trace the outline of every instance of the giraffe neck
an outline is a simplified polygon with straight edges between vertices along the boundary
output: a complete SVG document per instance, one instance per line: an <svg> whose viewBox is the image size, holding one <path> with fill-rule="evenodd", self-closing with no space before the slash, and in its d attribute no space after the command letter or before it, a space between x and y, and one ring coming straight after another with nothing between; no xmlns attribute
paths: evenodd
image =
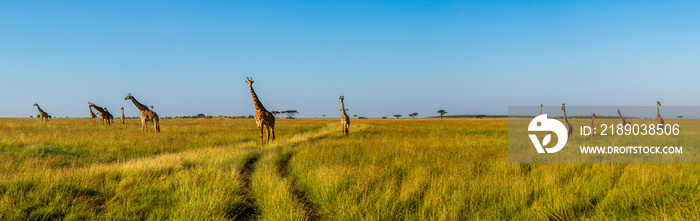
<svg viewBox="0 0 700 221"><path fill-rule="evenodd" d="M138 109L141 111L149 111L149 108L146 106L140 103L133 97L130 98L134 104L137 108Z"/></svg>
<svg viewBox="0 0 700 221"><path fill-rule="evenodd" d="M252 96L256 110L266 111L266 110L258 98L252 86L253 85L249 85L249 86Z"/></svg>
<svg viewBox="0 0 700 221"><path fill-rule="evenodd" d="M103 108L96 105L91 106L96 109L98 112L102 113L106 112L105 111Z"/></svg>
<svg viewBox="0 0 700 221"><path fill-rule="evenodd" d="M539 115L542 115L542 105L540 109Z"/></svg>
<svg viewBox="0 0 700 221"><path fill-rule="evenodd" d="M341 101L342 115L345 116L347 116L344 106L344 102L342 99Z"/></svg>
<svg viewBox="0 0 700 221"><path fill-rule="evenodd" d="M594 123L595 116L592 116L591 124L595 124Z"/></svg>
<svg viewBox="0 0 700 221"><path fill-rule="evenodd" d="M623 118L620 112L618 112L620 120L621 119L623 119Z"/></svg>
<svg viewBox="0 0 700 221"><path fill-rule="evenodd" d="M37 108L39 112L43 113L44 112L37 104Z"/></svg>
<svg viewBox="0 0 700 221"><path fill-rule="evenodd" d="M660 117L660 114L659 105L657 105L657 117Z"/></svg>
<svg viewBox="0 0 700 221"><path fill-rule="evenodd" d="M565 122L569 123L568 122L568 118L567 118L565 109L563 109L564 119L565 117Z"/></svg>

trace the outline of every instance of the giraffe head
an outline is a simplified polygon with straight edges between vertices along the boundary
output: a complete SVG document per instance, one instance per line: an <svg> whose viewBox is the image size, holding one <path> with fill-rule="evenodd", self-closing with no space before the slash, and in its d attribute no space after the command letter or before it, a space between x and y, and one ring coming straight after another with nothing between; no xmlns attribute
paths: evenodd
<svg viewBox="0 0 700 221"><path fill-rule="evenodd" d="M565 105L564 102L561 106L561 110L565 110Z"/></svg>
<svg viewBox="0 0 700 221"><path fill-rule="evenodd" d="M253 78L247 77L246 83L250 86L253 86L251 85L255 82L251 79Z"/></svg>
<svg viewBox="0 0 700 221"><path fill-rule="evenodd" d="M121 107L121 110L124 110L124 107Z"/></svg>
<svg viewBox="0 0 700 221"><path fill-rule="evenodd" d="M657 101L657 106L661 106L660 101Z"/></svg>
<svg viewBox="0 0 700 221"><path fill-rule="evenodd" d="M88 101L89 107L91 107L95 106L93 103L89 102Z"/></svg>
<svg viewBox="0 0 700 221"><path fill-rule="evenodd" d="M597 115L594 113L593 112L592 117L595 117Z"/></svg>
<svg viewBox="0 0 700 221"><path fill-rule="evenodd" d="M36 103L32 106L37 106L38 108L38 103Z"/></svg>
<svg viewBox="0 0 700 221"><path fill-rule="evenodd" d="M621 110L617 109L617 112L620 113L620 111Z"/></svg>
<svg viewBox="0 0 700 221"><path fill-rule="evenodd" d="M124 100L133 99L133 96L129 93L124 99Z"/></svg>
<svg viewBox="0 0 700 221"><path fill-rule="evenodd" d="M339 98L342 102L344 100L344 96L340 96Z"/></svg>

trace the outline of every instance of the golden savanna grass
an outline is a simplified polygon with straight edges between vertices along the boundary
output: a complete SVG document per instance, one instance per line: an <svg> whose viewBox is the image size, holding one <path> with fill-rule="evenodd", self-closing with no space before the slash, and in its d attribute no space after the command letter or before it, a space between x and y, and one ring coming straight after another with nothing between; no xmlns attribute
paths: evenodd
<svg viewBox="0 0 700 221"><path fill-rule="evenodd" d="M0 119L0 220L61 219L72 220L95 219L139 220L150 219L203 220L257 219L266 220L303 220L312 219L335 220L457 220L474 219L559 220L582 219L699 219L699 170L694 164L512 164L507 162L507 119L378 119L354 120L348 137L341 134L339 119L279 119L276 125L277 141L260 149L254 121L250 119L215 118L211 119L161 119L161 133L141 133L139 119L128 119L126 124L103 125L87 119L53 119L47 124L35 119Z"/></svg>

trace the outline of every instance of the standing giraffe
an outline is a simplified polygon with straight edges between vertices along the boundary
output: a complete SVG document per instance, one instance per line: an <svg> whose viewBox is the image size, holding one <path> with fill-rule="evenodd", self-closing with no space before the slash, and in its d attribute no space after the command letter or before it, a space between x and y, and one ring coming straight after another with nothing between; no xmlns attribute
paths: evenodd
<svg viewBox="0 0 700 221"><path fill-rule="evenodd" d="M121 123L124 124L125 122L124 107L121 107L121 113L122 111L121 118Z"/></svg>
<svg viewBox="0 0 700 221"><path fill-rule="evenodd" d="M589 128L590 126L591 130L595 131L595 123L594 125L595 116L596 116L594 112L592 115L591 123L590 121ZM591 135L592 135L596 133L592 133Z"/></svg>
<svg viewBox="0 0 700 221"><path fill-rule="evenodd" d="M659 108L661 105L659 101L657 101L657 114L656 121L657 125L660 124L663 126L664 124L664 119L660 116L660 112Z"/></svg>
<svg viewBox="0 0 700 221"><path fill-rule="evenodd" d="M45 112L39 107L38 103L34 103L36 104L32 105L37 107L39 112L40 112L40 117L42 121L46 120L48 123L50 116L51 115L49 115Z"/></svg>
<svg viewBox="0 0 700 221"><path fill-rule="evenodd" d="M538 116L541 115L542 115L542 111L543 105L542 103L540 106L540 111Z"/></svg>
<svg viewBox="0 0 700 221"><path fill-rule="evenodd" d="M106 117L108 121L108 122L110 126L113 121L113 115L109 112L107 108L105 106L104 110L105 110Z"/></svg>
<svg viewBox="0 0 700 221"><path fill-rule="evenodd" d="M619 109L617 110L620 120L620 124L624 125L622 126L624 127L627 123L627 122L622 116Z"/></svg>
<svg viewBox="0 0 700 221"><path fill-rule="evenodd" d="M269 145L271 135L274 142L275 136L274 128L275 122L275 118L273 114L266 110L258 98L252 86L254 82L251 78L247 78L247 83L251 92L254 103L256 109L255 120L259 131L259 135L261 143L261 148L263 145L263 127L267 127L267 141Z"/></svg>
<svg viewBox="0 0 700 221"><path fill-rule="evenodd" d="M105 108L103 108L98 106L88 101L89 107L93 108L99 112L98 114L100 118L103 125L106 121L109 124L107 125L111 125L111 119L110 121L111 115Z"/></svg>
<svg viewBox="0 0 700 221"><path fill-rule="evenodd" d="M344 96L340 96L341 106L342 114L341 118L342 132L346 135L350 134L349 133L350 119L348 115L346 113L344 106Z"/></svg>
<svg viewBox="0 0 700 221"><path fill-rule="evenodd" d="M565 120L565 126L567 129L568 138L569 137L571 137L573 131L573 127L572 126L568 121L568 119L566 115L565 105L564 102L561 106L561 110L563 110L563 112Z"/></svg>
<svg viewBox="0 0 700 221"><path fill-rule="evenodd" d="M89 117L91 118L89 119L95 119L96 117L96 116L92 110L93 109L89 106L90 113Z"/></svg>
<svg viewBox="0 0 700 221"><path fill-rule="evenodd" d="M129 93L125 98L124 100L126 100L131 99L135 106L139 109L140 113L140 117L142 122L142 132L145 132L146 130L147 121L153 121L155 129L156 132L160 132L159 122L159 118L157 114L154 112L148 109L148 107L140 103Z"/></svg>

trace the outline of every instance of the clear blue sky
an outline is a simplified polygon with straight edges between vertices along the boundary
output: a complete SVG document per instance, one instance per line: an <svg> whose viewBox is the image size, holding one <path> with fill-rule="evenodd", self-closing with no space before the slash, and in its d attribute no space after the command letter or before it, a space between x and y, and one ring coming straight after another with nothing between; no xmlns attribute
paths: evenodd
<svg viewBox="0 0 700 221"><path fill-rule="evenodd" d="M508 106L535 105L612 105L653 106L658 99L666 106L700 106L700 99L693 99L700 91L700 2L620 1L565 1L559 2L487 1L119 1L0 1L0 91L3 101L0 107L0 117L25 117L38 114L32 105L37 102L54 117L88 117L87 101L107 107L114 113L123 105L129 116L137 116L138 110L124 98L129 92L146 105L153 105L160 116L197 115L252 115L255 110L244 78L253 77L259 97L269 110L297 109L302 117L339 117L339 96L344 94L350 115L377 117L418 112L420 117L436 115L437 109L446 109L451 114L506 114Z"/></svg>

